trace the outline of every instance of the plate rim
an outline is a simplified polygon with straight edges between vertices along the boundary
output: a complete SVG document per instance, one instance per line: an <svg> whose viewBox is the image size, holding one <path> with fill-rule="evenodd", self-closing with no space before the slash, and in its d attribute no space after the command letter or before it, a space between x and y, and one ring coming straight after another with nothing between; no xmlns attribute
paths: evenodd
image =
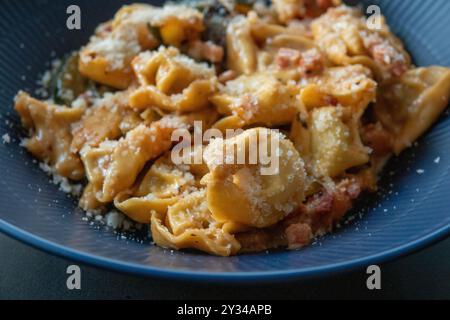
<svg viewBox="0 0 450 320"><path fill-rule="evenodd" d="M450 224L445 225L422 237L413 241L369 256L326 265L318 267L299 268L286 271L215 272L197 272L189 270L173 270L133 263L129 263L122 260L107 258L69 247L44 238L22 229L0 218L0 231L8 236L21 242L48 253L57 256L76 262L80 262L88 265L122 273L161 279L187 281L225 283L260 282L282 282L292 280L301 280L334 275L359 269L372 265L383 264L415 253L450 237ZM221 256L216 259L227 259Z"/></svg>

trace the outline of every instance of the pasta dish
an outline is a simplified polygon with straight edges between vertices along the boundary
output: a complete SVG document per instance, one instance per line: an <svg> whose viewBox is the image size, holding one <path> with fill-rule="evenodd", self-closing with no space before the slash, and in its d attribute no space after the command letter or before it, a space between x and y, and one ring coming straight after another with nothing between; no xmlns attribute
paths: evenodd
<svg viewBox="0 0 450 320"><path fill-rule="evenodd" d="M416 67L402 43L391 31L383 15L369 21L361 8L345 6L339 0L274 0L270 3L244 0L189 0L158 7L146 4L135 4L122 7L111 20L100 24L86 45L54 64L44 78L42 96L35 98L22 90L15 98L15 108L29 134L22 145L62 182L68 191L79 190L79 207L93 217L102 217L112 212L121 213L136 224L148 226L155 244L170 249L195 249L215 255L226 256L281 248L298 249L307 246L317 237L331 232L349 211L356 200L377 190L378 178L389 158L407 149L434 124L448 105L450 97L450 68L437 66ZM271 174L263 174L268 164L261 153L248 162L253 142L262 144L271 157L277 157L277 167ZM243 150L245 162L230 161L228 150ZM174 159L175 151L184 152L185 158L198 161L179 162ZM197 135L200 126L202 131L199 144ZM180 144L182 135L190 141Z"/></svg>

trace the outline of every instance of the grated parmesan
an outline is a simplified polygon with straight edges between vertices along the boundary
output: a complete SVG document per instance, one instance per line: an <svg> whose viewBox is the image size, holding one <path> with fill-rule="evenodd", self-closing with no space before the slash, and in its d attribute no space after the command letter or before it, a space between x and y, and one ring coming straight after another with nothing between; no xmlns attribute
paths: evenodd
<svg viewBox="0 0 450 320"><path fill-rule="evenodd" d="M8 133L7 133L3 135L2 138L3 144L7 144L11 143L11 139Z"/></svg>

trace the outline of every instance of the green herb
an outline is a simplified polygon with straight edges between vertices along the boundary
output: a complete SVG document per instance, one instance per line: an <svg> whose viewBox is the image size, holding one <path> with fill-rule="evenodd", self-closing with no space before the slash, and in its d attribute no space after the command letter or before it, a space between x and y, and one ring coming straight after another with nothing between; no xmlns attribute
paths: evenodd
<svg viewBox="0 0 450 320"><path fill-rule="evenodd" d="M78 66L79 57L78 53L72 53L66 57L56 69L52 71L52 76L47 90L51 93L51 98L58 104L70 105L73 100L79 95L87 90L89 80L84 77L79 73Z"/></svg>
<svg viewBox="0 0 450 320"><path fill-rule="evenodd" d="M89 90L97 97L102 97L107 92L113 92L117 90L104 85L101 85L81 75L78 68L79 58L78 52L74 52L66 56L58 67L51 71L51 78L46 88L50 95L48 98L51 98L57 104L70 106L73 101L81 94Z"/></svg>

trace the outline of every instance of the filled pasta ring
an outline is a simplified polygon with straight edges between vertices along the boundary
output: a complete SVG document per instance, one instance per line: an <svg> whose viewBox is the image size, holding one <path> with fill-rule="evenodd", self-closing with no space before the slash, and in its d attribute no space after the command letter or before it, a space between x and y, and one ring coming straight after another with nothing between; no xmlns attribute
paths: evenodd
<svg viewBox="0 0 450 320"><path fill-rule="evenodd" d="M186 41L203 31L203 17L197 10L181 6L168 6L161 8L143 4L126 6L119 11L113 21L100 26L86 47L80 52L79 71L88 78L103 84L119 89L126 89L133 80L133 71L130 64L134 57L143 51L157 48L162 42L167 45L181 46L182 42Z"/></svg>
<svg viewBox="0 0 450 320"><path fill-rule="evenodd" d="M128 107L128 101L129 91L119 91L119 92L106 94L87 109L80 121L72 125L72 132L73 138L70 149L74 152L79 152L85 146L97 147L102 142L108 140L115 140L127 132L133 129L145 121L138 113Z"/></svg>
<svg viewBox="0 0 450 320"><path fill-rule="evenodd" d="M285 85L268 73L258 73L250 76L241 76L235 80L227 82L226 86L217 94L212 97L211 101L218 109L220 113L228 116L221 120L215 127L222 130L230 128L241 128L245 126L253 125L276 126L290 123L298 110L298 99L297 101L298 88L294 85Z"/></svg>
<svg viewBox="0 0 450 320"><path fill-rule="evenodd" d="M158 157L171 148L172 144L171 137L173 131L179 128L184 128L188 125L183 122L182 118L167 116L158 121L153 123L148 127L143 124L140 125L126 134L126 136L118 141L112 142L107 141L101 144L99 148L87 148L81 152L83 161L88 169L87 175L89 182L98 185L97 199L103 203L110 203L120 193L132 187L141 171L147 162Z"/></svg>
<svg viewBox="0 0 450 320"><path fill-rule="evenodd" d="M343 6L332 9L314 21L311 26L312 32L315 40L327 55L329 60L336 65L348 65L356 62L359 63L362 59L357 57L365 56L370 57L383 72L377 74L383 77L381 80L400 76L411 67L411 58L404 48L402 44L390 31L383 17L380 18L380 29L369 29L368 24L360 10Z"/></svg>
<svg viewBox="0 0 450 320"><path fill-rule="evenodd" d="M320 52L312 39L308 38L306 34L300 34L295 30L264 21L258 17L256 13L252 11L246 17L240 16L233 19L229 25L227 35L228 59L228 67L234 72L239 75L246 74L252 74L256 72L268 72L284 82L291 80L298 81L304 76L316 72L321 71L325 64L325 56Z"/></svg>
<svg viewBox="0 0 450 320"><path fill-rule="evenodd" d="M163 247L176 249L195 248L213 254L223 256L235 255L240 249L240 244L230 232L225 224L217 222L212 216L208 209L205 191L200 190L185 197L173 206L170 206L167 213L156 213L151 218L151 227L153 239L155 243Z"/></svg>
<svg viewBox="0 0 450 320"><path fill-rule="evenodd" d="M157 40L156 44L161 44L159 41L166 45L180 46L185 41L203 31L203 17L200 12L192 8L180 5L177 6L169 5L162 8L144 4L132 4L124 7L118 11L112 23L113 28L117 28L122 25L127 24L132 24L138 27L144 26L149 33L153 36L154 40ZM146 44L146 35L143 31L139 38L141 45ZM145 50L150 48L143 46Z"/></svg>
<svg viewBox="0 0 450 320"><path fill-rule="evenodd" d="M80 206L85 210L92 211L103 207L105 203L99 200L102 190L107 171L110 166L113 152L117 145L117 141L106 141L101 143L98 147L85 146L80 152L81 158L85 168L88 184L80 201Z"/></svg>
<svg viewBox="0 0 450 320"><path fill-rule="evenodd" d="M229 69L234 71L238 74L250 74L256 71L257 63L256 55L258 49L252 38L250 25L247 19L243 16L237 16L228 25L226 34L227 40L227 55L228 59L227 63Z"/></svg>
<svg viewBox="0 0 450 320"><path fill-rule="evenodd" d="M74 123L80 120L84 112L84 108L71 108L49 104L35 99L26 93L21 91L15 98L15 110L19 113L23 126L30 130L32 136L24 141L24 147L37 158L45 162L54 167L57 173L62 176L74 180L81 180L84 175L84 169L81 161L78 155L72 151L70 147L73 137L71 133L70 126Z"/></svg>
<svg viewBox="0 0 450 320"><path fill-rule="evenodd" d="M357 117L362 116L368 105L376 100L377 84L372 78L372 74L370 70L360 65L349 65L351 66L329 68L324 71L321 75L312 77L305 83L307 83L300 93L300 100L305 108L309 110L320 107L332 105L338 105L350 107L353 113Z"/></svg>
<svg viewBox="0 0 450 320"><path fill-rule="evenodd" d="M263 228L273 225L284 218L302 202L304 197L304 186L305 174L303 161L291 142L283 137L277 132L263 128L249 129L234 138L225 140L215 139L205 150L204 158L210 170L210 174L203 178L207 185L207 192L208 206L216 220L222 222L232 222L251 227ZM264 174L261 169L265 166L259 154L257 161L251 163L251 150L256 147L257 152L266 149L274 161L278 161L278 166L274 172ZM232 150L236 150L246 153L246 159L242 165L237 159L233 164L229 164L229 160L237 155Z"/></svg>
<svg viewBox="0 0 450 320"><path fill-rule="evenodd" d="M394 152L398 154L408 147L422 135L438 118L442 112L447 106L450 95L450 70L446 67L435 67L421 68L411 70L406 73L400 78L380 88L375 109L376 116L383 125L394 137Z"/></svg>
<svg viewBox="0 0 450 320"><path fill-rule="evenodd" d="M141 54L133 60L133 67L141 85L138 89L131 94L130 99L130 106L135 109L141 110L150 107L158 107L164 110L169 111L191 112L203 109L209 105L209 97L216 91L216 79L213 70L204 64L197 63L193 60L181 54L176 48L171 47L169 48L162 48L158 51L153 53L147 52Z"/></svg>
<svg viewBox="0 0 450 320"><path fill-rule="evenodd" d="M165 152L170 149L172 145L171 136L174 130L185 126L173 118L164 118L148 127L141 125L131 131L122 139L118 143L111 157L111 164L106 175L100 200L104 202L109 202L113 200L116 195L132 186L141 170L142 170L147 162L158 157Z"/></svg>
<svg viewBox="0 0 450 320"><path fill-rule="evenodd" d="M153 164L137 187L121 193L115 198L114 203L117 208L134 220L143 223L149 223L152 213L166 213L169 206L177 203L182 195L196 188L199 184L194 176L189 170L188 166L173 164L170 159L170 152L159 159Z"/></svg>
<svg viewBox="0 0 450 320"><path fill-rule="evenodd" d="M347 169L365 164L369 161L369 156L370 150L362 144L359 132L358 121L351 113L346 112L344 108L328 107L313 109L309 122L310 137L309 146L311 154L311 163L314 175L321 178L334 177L344 173Z"/></svg>

